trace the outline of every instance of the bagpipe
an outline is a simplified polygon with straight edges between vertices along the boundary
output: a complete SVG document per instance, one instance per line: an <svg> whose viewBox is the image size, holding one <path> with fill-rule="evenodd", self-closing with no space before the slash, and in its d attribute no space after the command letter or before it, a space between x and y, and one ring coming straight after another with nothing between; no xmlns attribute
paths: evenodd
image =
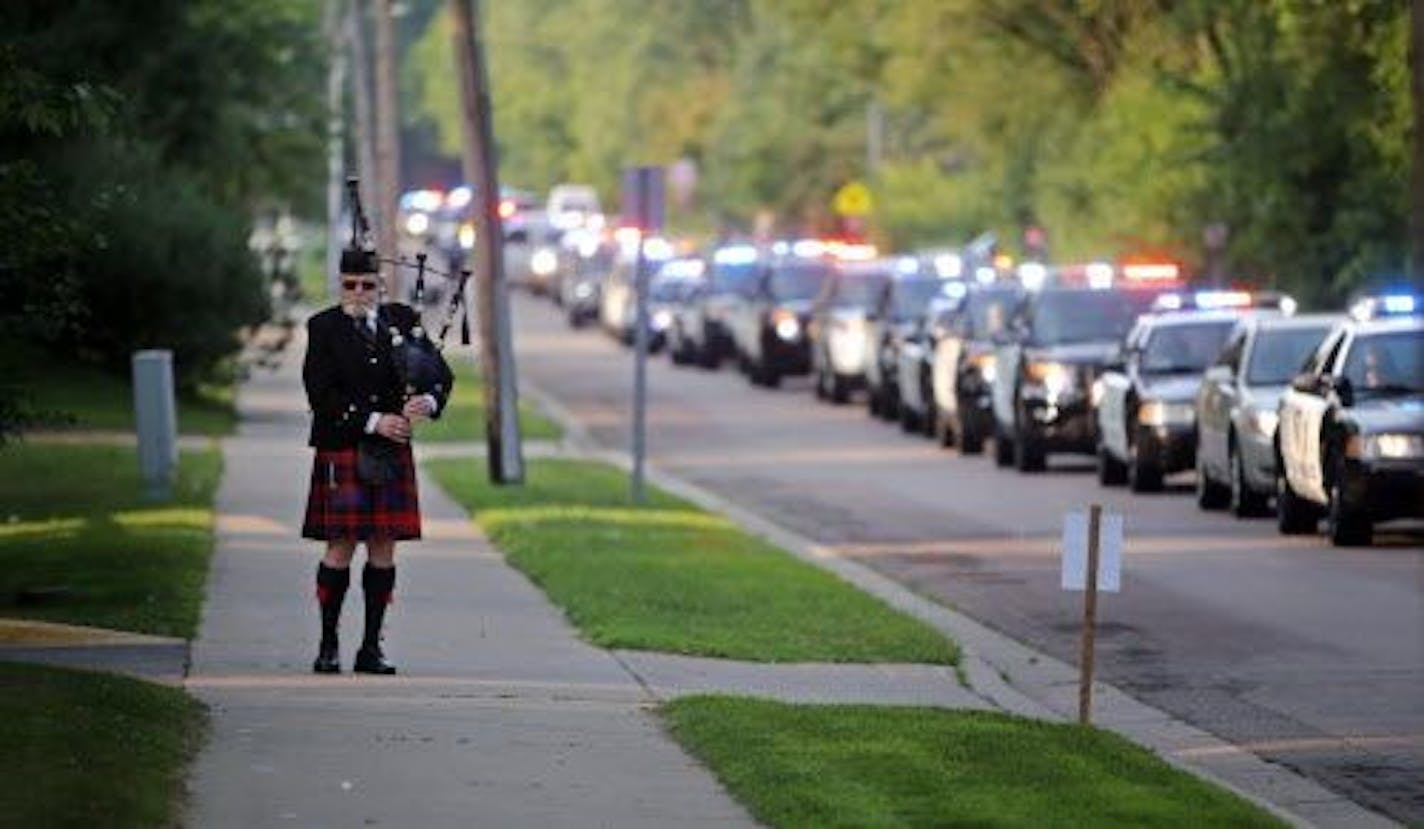
<svg viewBox="0 0 1424 829"><path fill-rule="evenodd" d="M380 258L371 242L370 226L360 198L358 179L353 177L346 180L352 220L350 244L341 254L341 273L378 273L380 263L405 268L414 267L416 274L414 297L417 319L408 336L391 319L385 301L385 288L383 283L376 311L377 328L388 337L396 373L406 397L436 393L448 380L448 367L441 353L457 314L461 320L461 345L470 345L469 313L461 313L465 305L465 291L472 272L463 268L458 275L427 268L425 253L416 254L414 264L404 258ZM438 335L432 339L423 326L420 315L424 305L426 274L455 282Z"/></svg>

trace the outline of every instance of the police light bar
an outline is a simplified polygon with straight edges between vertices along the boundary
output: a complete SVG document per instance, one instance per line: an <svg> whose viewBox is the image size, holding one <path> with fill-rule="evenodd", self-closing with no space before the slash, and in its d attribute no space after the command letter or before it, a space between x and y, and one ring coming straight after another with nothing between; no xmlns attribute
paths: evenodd
<svg viewBox="0 0 1424 829"><path fill-rule="evenodd" d="M685 259L671 259L662 267L660 274L667 277L682 279L696 279L702 277L705 271L705 265L702 260L689 258ZM657 240L648 240L652 242Z"/></svg>
<svg viewBox="0 0 1424 829"><path fill-rule="evenodd" d="M1034 262L1024 262L1018 268L1018 277L1024 288L1030 291L1036 291L1041 289L1047 280L1049 273L1047 267L1040 263Z"/></svg>
<svg viewBox="0 0 1424 829"><path fill-rule="evenodd" d="M957 254L941 254L934 257L934 268L938 276L948 279L957 279L963 276L963 259Z"/></svg>
<svg viewBox="0 0 1424 829"><path fill-rule="evenodd" d="M823 252L841 261L868 261L878 256L878 251L874 245L862 243L853 243L833 240L823 243Z"/></svg>
<svg viewBox="0 0 1424 829"><path fill-rule="evenodd" d="M914 256L901 256L896 259L896 263L895 267L897 272L904 275L913 275L918 273L920 269L920 263Z"/></svg>
<svg viewBox="0 0 1424 829"><path fill-rule="evenodd" d="M1157 283L1175 281L1180 278L1180 267L1174 263L1132 263L1123 265L1121 269L1122 275L1126 281L1139 283L1148 282Z"/></svg>
<svg viewBox="0 0 1424 829"><path fill-rule="evenodd" d="M1355 302L1350 309L1350 316L1360 321L1396 316L1410 316L1424 313L1424 301L1412 294L1387 294L1383 295L1365 297Z"/></svg>
<svg viewBox="0 0 1424 829"><path fill-rule="evenodd" d="M748 245L736 245L719 248L713 253L713 260L716 264L731 265L739 265L752 264L758 260L758 252L755 247Z"/></svg>
<svg viewBox="0 0 1424 829"><path fill-rule="evenodd" d="M822 256L826 253L826 245L818 240L805 239L798 240L791 244L790 249L792 255L805 258L814 258Z"/></svg>
<svg viewBox="0 0 1424 829"><path fill-rule="evenodd" d="M1213 310L1251 307L1253 303L1252 294L1245 291L1221 290L1219 291L1201 291L1196 293L1194 297L1196 308L1203 310Z"/></svg>

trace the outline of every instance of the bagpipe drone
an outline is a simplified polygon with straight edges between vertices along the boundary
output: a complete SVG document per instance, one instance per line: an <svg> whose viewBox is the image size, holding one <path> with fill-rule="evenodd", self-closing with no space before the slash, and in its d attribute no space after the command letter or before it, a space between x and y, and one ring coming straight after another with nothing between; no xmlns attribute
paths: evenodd
<svg viewBox="0 0 1424 829"><path fill-rule="evenodd" d="M445 379L446 368L441 352L457 314L461 317L461 345L468 345L470 341L468 314L463 314L465 291L471 272L466 269L454 274L426 268L426 253L417 254L413 264L403 257L396 259L380 258L370 241L370 226L360 198L358 179L353 177L346 180L352 219L350 244L341 254L341 273L378 273L380 263L415 269L414 303L418 314L423 310L426 274L455 281L438 335L432 340L418 318L408 336L390 321L383 301L377 307L377 328L388 335L397 376L407 397L436 392Z"/></svg>

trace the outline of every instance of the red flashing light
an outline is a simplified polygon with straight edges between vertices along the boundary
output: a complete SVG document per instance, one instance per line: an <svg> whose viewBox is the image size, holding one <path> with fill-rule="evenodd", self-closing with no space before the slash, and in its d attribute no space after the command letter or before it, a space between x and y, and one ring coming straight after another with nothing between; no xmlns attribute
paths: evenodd
<svg viewBox="0 0 1424 829"><path fill-rule="evenodd" d="M1123 277L1127 282L1148 283L1176 282L1181 278L1181 269L1177 264L1168 262L1158 263L1134 263L1124 264L1121 271Z"/></svg>

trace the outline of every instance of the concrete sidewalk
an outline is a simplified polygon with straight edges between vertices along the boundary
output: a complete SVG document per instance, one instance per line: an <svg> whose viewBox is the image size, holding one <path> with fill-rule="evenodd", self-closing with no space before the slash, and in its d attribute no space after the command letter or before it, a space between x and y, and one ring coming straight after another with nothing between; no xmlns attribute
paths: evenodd
<svg viewBox="0 0 1424 829"><path fill-rule="evenodd" d="M660 730L649 691L610 653L585 645L535 587L505 565L432 481L421 481L427 540L402 547L396 599L387 634L387 651L403 671L397 678L310 674L318 630L312 583L319 545L298 539L310 455L304 444L307 417L298 374L302 344L298 338L281 367L255 376L240 392L240 434L224 442L225 476L217 500L218 536L201 633L193 648L188 689L212 707L212 733L191 774L188 823L194 827L746 826L755 824L703 768L687 756ZM359 635L361 600L358 580L347 600L342 661L348 666Z"/></svg>

